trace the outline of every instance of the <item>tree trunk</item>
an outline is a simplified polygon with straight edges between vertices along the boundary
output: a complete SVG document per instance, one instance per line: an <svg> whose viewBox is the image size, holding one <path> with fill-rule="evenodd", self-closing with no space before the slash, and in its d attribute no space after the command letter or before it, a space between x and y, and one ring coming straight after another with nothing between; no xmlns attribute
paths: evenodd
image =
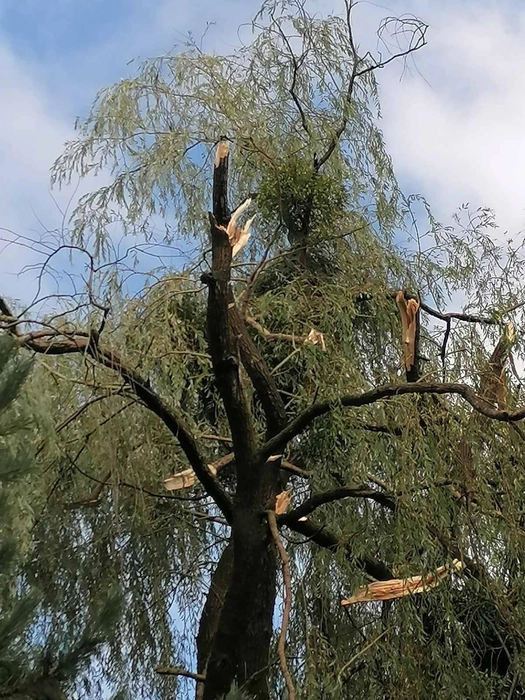
<svg viewBox="0 0 525 700"><path fill-rule="evenodd" d="M231 581L226 596L207 669L203 700L218 700L226 695L234 681L248 693L258 700L269 700L268 678L269 662L269 652L272 634L272 622L276 593L276 577L277 565L276 554L266 518L267 499L259 498L244 502L239 497L235 506L232 531L233 547L233 567ZM256 507L257 501L263 507Z"/></svg>
<svg viewBox="0 0 525 700"><path fill-rule="evenodd" d="M236 469L237 485L231 518L233 553L233 563L230 581L211 648L204 685L203 700L219 700L227 694L234 681L248 693L261 700L269 700L268 681L269 651L272 633L272 618L276 593L276 556L266 514L274 506L279 487L280 459L261 464L258 455L256 431L250 404L241 381L239 363L242 355L247 366L252 368L250 375L257 391L262 391L271 435L273 427L278 429L280 413L273 406L272 395L267 392L267 383L272 390L271 375L259 364L251 346L246 340L246 331L237 317L231 284L232 241L240 230L235 221L231 221L228 205L228 142L223 138L217 148L213 180L213 212L210 216L210 234L212 246L211 274L204 275L202 279L208 285L207 332L209 348L218 389L222 399L231 432ZM216 615L215 601L211 598L201 621L203 649L207 646L205 627L208 623L204 616L210 613L210 619ZM281 400L275 389L273 399ZM217 570L217 580L222 577Z"/></svg>

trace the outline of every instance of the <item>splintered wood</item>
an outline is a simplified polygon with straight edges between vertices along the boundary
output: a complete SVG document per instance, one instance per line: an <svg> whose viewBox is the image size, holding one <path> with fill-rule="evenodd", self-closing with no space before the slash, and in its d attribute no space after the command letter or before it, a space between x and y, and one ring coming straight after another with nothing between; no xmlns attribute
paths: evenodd
<svg viewBox="0 0 525 700"><path fill-rule="evenodd" d="M285 490L279 494L276 498L275 507L275 511L276 515L283 515L287 511L291 501L291 490Z"/></svg>
<svg viewBox="0 0 525 700"><path fill-rule="evenodd" d="M494 350L486 368L482 371L479 393L483 398L496 407L502 409L507 408L507 387L506 364L511 358L511 348L515 341L516 337L516 331L513 323L507 324L501 337Z"/></svg>
<svg viewBox="0 0 525 700"><path fill-rule="evenodd" d="M351 598L341 601L342 606L349 606L357 603L392 600L416 594L420 594L439 585L443 579L453 572L459 572L464 568L464 564L460 561L456 559L451 564L439 567L434 573L430 573L425 576L420 575L402 579L393 579L385 581L378 581L362 587Z"/></svg>
<svg viewBox="0 0 525 700"><path fill-rule="evenodd" d="M167 490L174 491L192 487L195 483L196 479L196 475L192 469L187 469L183 471L173 475L164 480L164 485Z"/></svg>
<svg viewBox="0 0 525 700"><path fill-rule="evenodd" d="M396 295L396 302L400 310L402 325L403 357L403 363L406 371L410 371L415 363L417 327L417 316L420 306L420 302L414 299L406 300L404 291L399 291Z"/></svg>
<svg viewBox="0 0 525 700"><path fill-rule="evenodd" d="M315 329L312 329L306 339L304 343L309 343L315 345L319 345L323 351L326 351L326 346L323 334Z"/></svg>
<svg viewBox="0 0 525 700"><path fill-rule="evenodd" d="M252 200L249 198L239 206L232 214L227 226L217 225L217 228L223 231L227 234L232 250L232 259L244 248L250 237L250 228L255 216L252 217L242 226L238 224L239 218L250 205ZM225 140L221 140L217 147L215 161L215 168L219 167L222 161L229 157L229 143Z"/></svg>
<svg viewBox="0 0 525 700"><path fill-rule="evenodd" d="M164 487L169 491L175 491L190 488L196 484L196 475L192 468L188 468L165 479L163 482ZM215 463L211 463L207 465L209 471L214 477L217 474L218 466L224 466L227 462L224 460L219 460Z"/></svg>
<svg viewBox="0 0 525 700"><path fill-rule="evenodd" d="M215 161L215 167L218 167L223 159L227 158L229 154L229 143L225 140L220 140L217 147Z"/></svg>

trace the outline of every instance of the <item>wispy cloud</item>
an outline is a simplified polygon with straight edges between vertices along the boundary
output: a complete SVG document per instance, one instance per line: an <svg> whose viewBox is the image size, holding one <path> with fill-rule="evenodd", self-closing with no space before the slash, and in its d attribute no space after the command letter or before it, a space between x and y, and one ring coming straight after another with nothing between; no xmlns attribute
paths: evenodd
<svg viewBox="0 0 525 700"><path fill-rule="evenodd" d="M17 234L30 237L38 234L46 226L55 227L60 215L49 193L49 166L60 152L64 141L71 136L71 129L60 113L60 109L49 102L45 93L5 44L0 44L0 92L2 96L2 107L0 114L0 228L0 276L9 275L9 287L15 294L22 293L25 283L13 274L25 265L36 262L37 258L28 248L18 245L8 245L4 239L12 239L13 235L3 229L9 229Z"/></svg>
<svg viewBox="0 0 525 700"><path fill-rule="evenodd" d="M377 47L371 33L382 16L407 12L415 13L430 23L429 44L417 57L417 68L404 73L399 65L380 73L384 133L399 176L406 190L423 193L444 220L463 202L494 207L501 226L519 232L525 220L525 142L522 137L525 110L525 6L508 0L496 2L409 0L383 0L382 4L360 3L356 11L358 33L368 48ZM135 57L159 54L171 49L189 29L199 38L209 21L216 22L207 39L207 46L226 51L238 42L237 27L258 8L258 1L223 0L215 5L206 0L116 0L109 4L98 0L58 0L53 4L35 0L5 0L0 9L0 88L2 96L0 119L0 225L25 234L41 226L58 227L61 216L49 193L49 167L71 134L74 115L85 113L97 89L134 71L126 62ZM12 248L0 254L0 277L20 267L29 259L25 250ZM341 8L340 0L319 0L315 6L319 12ZM62 208L71 193L55 193Z"/></svg>
<svg viewBox="0 0 525 700"><path fill-rule="evenodd" d="M512 232L520 232L525 224L525 142L522 135L525 118L525 8L510 2L490 3L434 3L427 0L410 3L430 23L429 46L416 58L419 72L412 70L399 81L394 71L382 77L381 88L384 133L399 176L414 190L424 193L440 216L446 219L460 203L468 202L472 207L487 206L495 209L499 226Z"/></svg>

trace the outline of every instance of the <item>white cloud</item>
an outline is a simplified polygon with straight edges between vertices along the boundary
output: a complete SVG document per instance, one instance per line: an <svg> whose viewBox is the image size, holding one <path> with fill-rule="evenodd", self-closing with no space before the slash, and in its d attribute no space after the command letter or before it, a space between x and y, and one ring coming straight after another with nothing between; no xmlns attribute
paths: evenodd
<svg viewBox="0 0 525 700"><path fill-rule="evenodd" d="M438 3L432 0L383 0L379 3L360 2L355 12L358 37L365 48L377 48L374 32L382 18L390 14L413 13L429 23L428 46L418 53L411 70L405 73L400 62L379 73L383 117L382 126L399 178L413 191L425 194L441 219L449 221L451 215L461 203L469 202L472 207L487 206L495 209L500 227L513 232L520 231L525 223L525 141L522 137L525 112L525 7L510 0L467 0L463 2L448 0ZM212 9L205 0L174 4L168 0L159 5L156 12L157 25L163 36L193 28L197 34L204 28L206 19L219 20L211 35L211 44L223 46L234 44L238 22L249 19L260 3L229 0ZM329 12L342 7L340 0L323 0L312 5L318 11Z"/></svg>
<svg viewBox="0 0 525 700"><path fill-rule="evenodd" d="M394 70L381 76L381 93L384 120L382 126L398 175L415 190L425 194L440 216L447 218L459 204L468 201L471 206L488 206L495 209L499 226L514 233L520 231L525 223L525 140L522 133L525 120L525 7L519 10L510 2L484 4L466 4L411 2L430 25L429 44L416 58L422 76L414 70L400 81Z"/></svg>
<svg viewBox="0 0 525 700"><path fill-rule="evenodd" d="M393 66L379 74L384 119L382 126L398 175L410 190L425 194L441 219L445 219L463 202L494 207L501 226L515 233L525 224L525 140L522 136L525 113L525 8L508 0L497 2L432 2L428 0L382 0L381 5L361 3L357 10L358 33L366 47L376 47L370 38L381 17L391 13L414 12L430 23L429 44L416 58L422 77L415 69L400 80L402 66ZM125 21L101 39L93 29L93 42L67 59L57 74L56 57L35 65L17 55L0 35L0 85L3 101L0 120L0 225L22 233L41 229L36 215L51 229L60 224L60 216L49 194L49 167L72 132L72 114L87 110L96 89L130 71L125 63L137 54L148 55L168 50L190 28L198 38L209 19L218 21L207 44L225 51L237 43L237 25L258 9L258 0L225 0L215 7L206 0L180 2L134 0L127 6ZM0 277L21 266L27 261L27 252L13 248L0 254ZM315 1L316 11L341 6L339 0ZM54 193L64 205L69 193ZM52 31L53 23L48 23L46 31Z"/></svg>

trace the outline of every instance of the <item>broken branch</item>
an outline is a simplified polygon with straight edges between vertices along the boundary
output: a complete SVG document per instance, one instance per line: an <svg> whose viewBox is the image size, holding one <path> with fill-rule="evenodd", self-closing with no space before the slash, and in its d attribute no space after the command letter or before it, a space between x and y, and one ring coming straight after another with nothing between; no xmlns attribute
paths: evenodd
<svg viewBox="0 0 525 700"><path fill-rule="evenodd" d="M205 675L191 672L181 668L175 667L164 666L159 666L155 668L155 672L161 675L166 675L181 676L189 678L194 680L198 682L204 682L206 679Z"/></svg>
<svg viewBox="0 0 525 700"><path fill-rule="evenodd" d="M440 566L435 572L430 573L425 576L421 575L414 576L402 579L393 579L386 581L378 581L359 588L357 592L349 599L340 601L342 606L349 606L358 603L364 602L392 600L416 594L420 594L439 585L444 578L453 572L460 572L466 565L462 562L456 559L449 565Z"/></svg>

